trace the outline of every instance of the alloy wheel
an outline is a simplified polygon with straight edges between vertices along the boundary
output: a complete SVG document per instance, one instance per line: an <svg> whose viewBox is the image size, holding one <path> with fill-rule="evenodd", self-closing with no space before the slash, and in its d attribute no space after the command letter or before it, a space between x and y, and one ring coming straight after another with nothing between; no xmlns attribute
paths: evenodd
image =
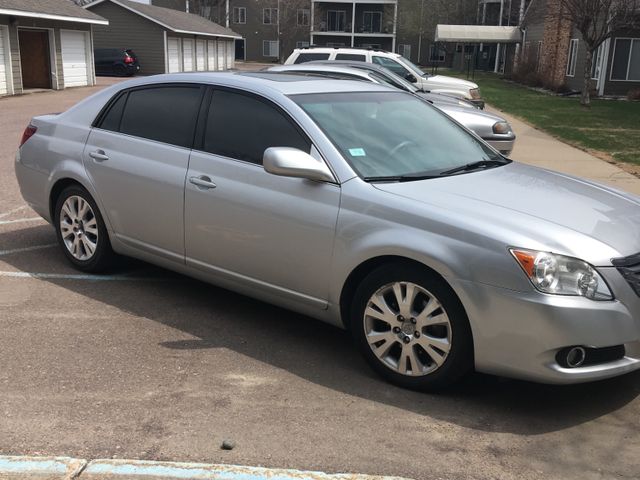
<svg viewBox="0 0 640 480"><path fill-rule="evenodd" d="M61 207L60 216L60 231L64 245L74 258L81 261L86 261L92 258L97 248L99 237L97 220L95 214L88 201L80 196L74 195L67 198Z"/></svg>

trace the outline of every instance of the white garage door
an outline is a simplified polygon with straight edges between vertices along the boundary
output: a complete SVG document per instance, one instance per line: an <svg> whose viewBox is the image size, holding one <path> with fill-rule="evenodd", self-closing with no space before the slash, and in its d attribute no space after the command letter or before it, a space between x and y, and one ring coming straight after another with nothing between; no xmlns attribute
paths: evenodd
<svg viewBox="0 0 640 480"><path fill-rule="evenodd" d="M194 41L190 39L183 39L183 64L185 72L189 72L194 70Z"/></svg>
<svg viewBox="0 0 640 480"><path fill-rule="evenodd" d="M75 31L61 30L61 45L63 69L64 83L64 87L85 86L89 84L90 70L88 60L88 53L87 48L88 40L88 36L87 32Z"/></svg>
<svg viewBox="0 0 640 480"><path fill-rule="evenodd" d="M234 68L235 56L235 41L231 40L233 41L226 41L226 56L227 58L226 65L227 69Z"/></svg>
<svg viewBox="0 0 640 480"><path fill-rule="evenodd" d="M6 47L5 44L7 44L6 40L8 37L5 27L0 26L0 95L4 95L8 93L7 73L8 44Z"/></svg>
<svg viewBox="0 0 640 480"><path fill-rule="evenodd" d="M208 70L211 71L215 71L216 69L216 41L214 40L208 40L208 47L207 51L208 57Z"/></svg>
<svg viewBox="0 0 640 480"><path fill-rule="evenodd" d="M217 44L217 69L220 70L224 70L225 68L225 43L227 42L222 41L218 41Z"/></svg>
<svg viewBox="0 0 640 480"><path fill-rule="evenodd" d="M167 43L167 48L168 70L169 73L176 73L181 71L180 52L180 39L176 38L168 38Z"/></svg>
<svg viewBox="0 0 640 480"><path fill-rule="evenodd" d="M197 71L202 71L206 70L206 54L205 50L206 46L205 40L196 40L196 67Z"/></svg>

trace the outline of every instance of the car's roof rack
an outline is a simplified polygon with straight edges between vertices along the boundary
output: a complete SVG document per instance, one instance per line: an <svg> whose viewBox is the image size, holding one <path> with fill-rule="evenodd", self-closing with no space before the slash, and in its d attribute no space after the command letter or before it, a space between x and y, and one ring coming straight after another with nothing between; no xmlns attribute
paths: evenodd
<svg viewBox="0 0 640 480"><path fill-rule="evenodd" d="M343 46L336 46L332 47L330 46L314 45L310 45L305 47L299 47L298 50L310 50L318 48L331 49L338 50L342 49L357 50L363 50L379 52L386 53L394 53L386 50L371 47Z"/></svg>

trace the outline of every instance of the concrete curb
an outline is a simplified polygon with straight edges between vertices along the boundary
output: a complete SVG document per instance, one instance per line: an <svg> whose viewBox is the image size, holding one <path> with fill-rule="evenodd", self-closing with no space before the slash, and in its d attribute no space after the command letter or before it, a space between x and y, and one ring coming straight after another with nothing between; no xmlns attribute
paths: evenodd
<svg viewBox="0 0 640 480"><path fill-rule="evenodd" d="M179 479L217 480L408 480L397 477L376 476L353 474L330 474L319 472L230 465L123 460L100 459L91 461L66 457L34 457L0 456L0 479L9 478L14 479L40 478L68 480L76 479L97 480L137 480L164 479L168 480Z"/></svg>

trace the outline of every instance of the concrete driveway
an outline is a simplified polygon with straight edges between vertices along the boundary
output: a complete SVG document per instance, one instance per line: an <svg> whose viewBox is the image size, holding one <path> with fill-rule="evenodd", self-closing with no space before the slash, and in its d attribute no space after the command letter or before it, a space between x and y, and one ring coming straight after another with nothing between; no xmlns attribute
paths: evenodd
<svg viewBox="0 0 640 480"><path fill-rule="evenodd" d="M640 413L640 373L607 381L568 387L552 387L475 374L449 393L437 395L421 394L396 388L376 378L359 356L346 333L317 321L137 262L126 262L113 277L77 276L54 245L54 231L24 206L13 175L13 157L20 135L32 115L63 110L98 88L87 88L0 99L0 454L63 455L85 458L133 458L207 462L394 475L423 479L571 479L638 478L640 467L638 420ZM514 158L556 163L549 165L596 178L636 192L640 182L613 171L579 152L514 121L519 138ZM238 445L231 451L220 450L222 439L233 439Z"/></svg>

